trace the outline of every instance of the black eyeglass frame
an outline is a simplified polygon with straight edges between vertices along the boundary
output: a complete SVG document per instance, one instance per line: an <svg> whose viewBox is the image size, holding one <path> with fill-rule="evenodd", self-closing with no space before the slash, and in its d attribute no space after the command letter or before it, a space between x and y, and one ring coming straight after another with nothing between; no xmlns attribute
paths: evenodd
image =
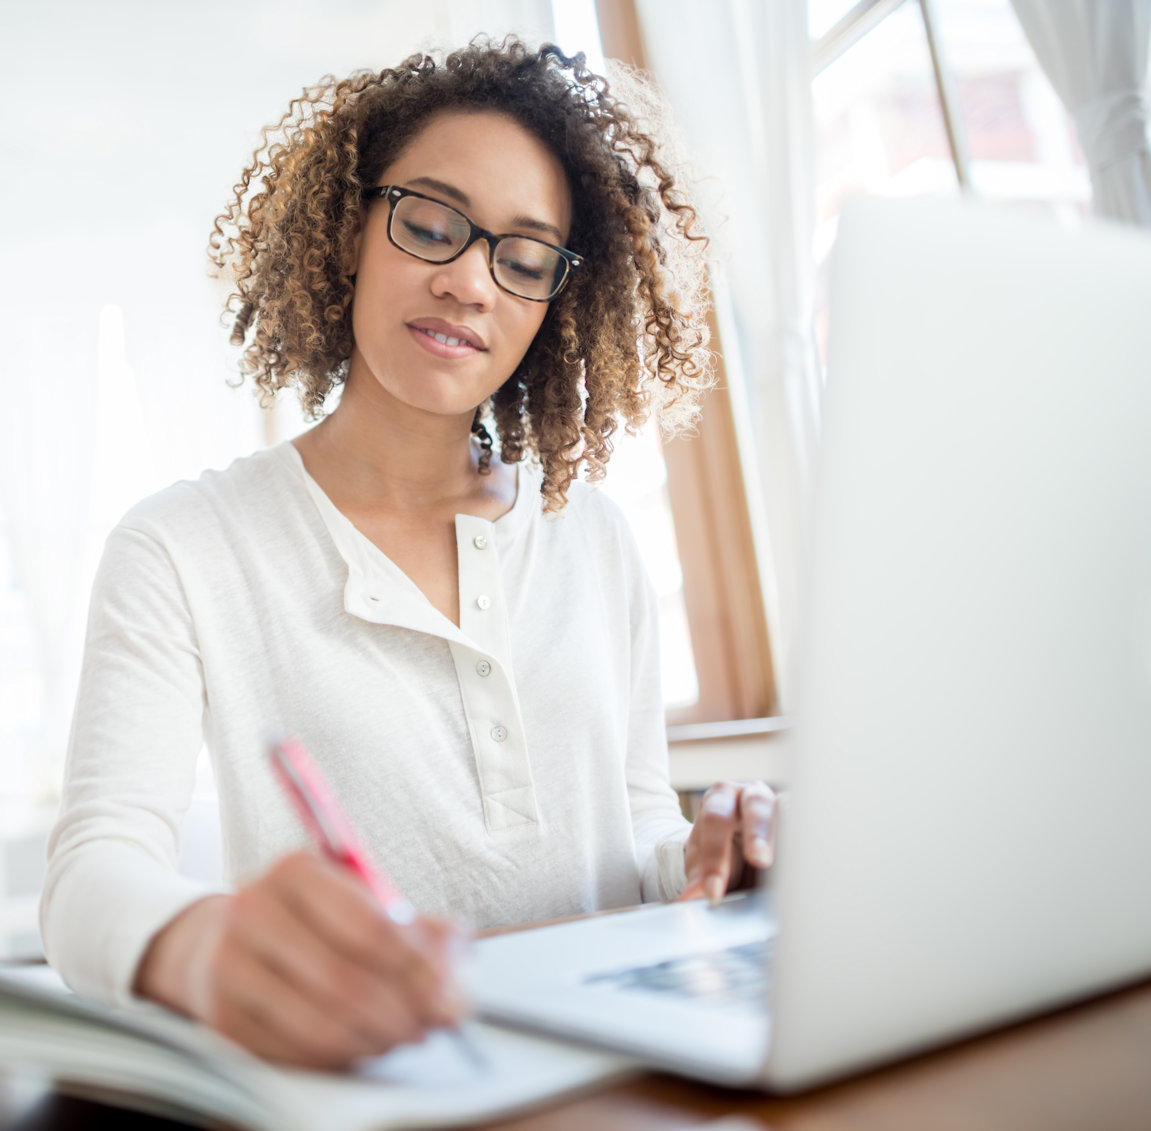
<svg viewBox="0 0 1151 1131"><path fill-rule="evenodd" d="M570 280L572 273L583 265L583 257L576 253L538 238L517 233L497 234L479 227L465 213L439 199L401 186L385 185L365 189L362 194L363 200L386 199L390 208L387 230L389 241L399 250L424 262L439 264L451 263L462 256L473 244L482 239L488 244L488 266L494 282L502 290L515 297L534 302L550 302L558 296ZM469 236L457 251L445 259L428 259L402 246L393 236L392 227L395 217L395 204L408 196L430 201L459 215L469 226ZM521 239L539 243L557 253L564 263L565 271L559 282L547 297L537 298L512 291L498 280L495 271L496 251L499 243L506 239Z"/></svg>

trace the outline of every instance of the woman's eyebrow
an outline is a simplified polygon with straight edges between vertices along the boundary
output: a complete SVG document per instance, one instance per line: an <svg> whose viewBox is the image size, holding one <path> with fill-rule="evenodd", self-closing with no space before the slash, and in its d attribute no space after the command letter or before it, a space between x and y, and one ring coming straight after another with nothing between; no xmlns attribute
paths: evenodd
<svg viewBox="0 0 1151 1131"><path fill-rule="evenodd" d="M473 206L470 197L460 189L450 184L431 177L420 176L409 179L407 183L413 187L417 186L430 188L450 198L468 210ZM519 215L512 218L512 227L532 230L549 235L557 244L563 241L563 235L555 225L524 215Z"/></svg>

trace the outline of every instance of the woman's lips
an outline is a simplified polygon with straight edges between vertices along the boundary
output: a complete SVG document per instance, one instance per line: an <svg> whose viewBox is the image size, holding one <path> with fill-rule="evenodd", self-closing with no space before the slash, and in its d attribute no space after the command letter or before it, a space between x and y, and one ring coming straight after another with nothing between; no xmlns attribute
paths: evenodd
<svg viewBox="0 0 1151 1131"><path fill-rule="evenodd" d="M406 325L418 344L437 357L454 358L466 357L485 350L486 346L478 334L466 327L458 326L436 319L416 319Z"/></svg>

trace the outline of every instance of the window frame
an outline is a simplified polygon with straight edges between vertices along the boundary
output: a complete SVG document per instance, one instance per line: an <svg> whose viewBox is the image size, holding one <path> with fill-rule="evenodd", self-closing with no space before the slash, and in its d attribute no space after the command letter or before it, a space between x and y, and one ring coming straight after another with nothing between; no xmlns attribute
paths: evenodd
<svg viewBox="0 0 1151 1131"><path fill-rule="evenodd" d="M708 321L717 358L717 383L703 398L701 418L696 433L663 443L668 492L684 581L684 597L700 693L695 704L667 711L673 740L678 726L691 725L691 742L702 739L701 725L778 717L779 703L751 510L741 462L729 376L724 362L720 330L713 306ZM647 60L635 0L594 0L604 56L646 70Z"/></svg>

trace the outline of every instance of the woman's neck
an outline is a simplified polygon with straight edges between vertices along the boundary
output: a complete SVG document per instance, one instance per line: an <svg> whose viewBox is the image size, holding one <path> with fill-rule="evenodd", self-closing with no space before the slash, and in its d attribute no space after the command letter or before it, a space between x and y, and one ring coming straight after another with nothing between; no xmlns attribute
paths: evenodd
<svg viewBox="0 0 1151 1131"><path fill-rule="evenodd" d="M307 469L341 511L419 512L444 508L467 511L496 493L506 495L506 480L501 476L481 476L478 470L478 452L471 440L471 419L460 417L438 416L395 403L384 404L385 396L364 396L351 383L344 388L339 405L326 419L294 441Z"/></svg>

